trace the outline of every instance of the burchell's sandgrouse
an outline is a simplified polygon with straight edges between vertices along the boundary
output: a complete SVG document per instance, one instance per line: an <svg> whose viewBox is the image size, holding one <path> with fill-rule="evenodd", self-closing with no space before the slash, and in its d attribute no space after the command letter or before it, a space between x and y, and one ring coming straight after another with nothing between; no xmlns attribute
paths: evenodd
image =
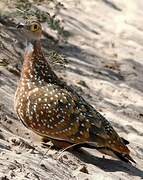
<svg viewBox="0 0 143 180"><path fill-rule="evenodd" d="M58 78L56 74L52 70L50 66L44 56L41 48L40 37L41 39L42 29L41 24L37 21L28 21L24 24L20 24L16 27L24 34L22 35L27 37L27 45L24 56L24 61L20 81L18 85L15 97L15 109L18 116L21 121L30 129L41 136L50 140L57 146L64 148L73 144L80 144L80 147L84 146L94 148L105 154L114 155L122 160L127 162L134 161L129 154L130 152L127 146L126 146L129 142L119 136L108 121L98 112L80 96L75 92L75 90L68 86Z"/></svg>

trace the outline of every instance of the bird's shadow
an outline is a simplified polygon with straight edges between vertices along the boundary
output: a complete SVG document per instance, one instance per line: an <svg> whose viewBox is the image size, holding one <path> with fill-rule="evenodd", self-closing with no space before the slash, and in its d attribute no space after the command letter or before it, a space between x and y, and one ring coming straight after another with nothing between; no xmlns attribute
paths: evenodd
<svg viewBox="0 0 143 180"><path fill-rule="evenodd" d="M132 176L137 176L141 177L142 180L143 178L143 171L138 168L134 165L117 160L103 158L97 157L91 154L85 150L83 149L80 149L72 151L73 154L82 161L89 164L92 164L98 167L106 172L112 172L121 171L126 173Z"/></svg>

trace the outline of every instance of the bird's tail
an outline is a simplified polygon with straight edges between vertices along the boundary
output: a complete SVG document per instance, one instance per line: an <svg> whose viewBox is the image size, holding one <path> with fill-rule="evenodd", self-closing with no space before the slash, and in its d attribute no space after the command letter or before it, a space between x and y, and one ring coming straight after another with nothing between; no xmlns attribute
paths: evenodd
<svg viewBox="0 0 143 180"><path fill-rule="evenodd" d="M130 154L130 151L126 145L130 144L129 143L126 139L120 137L120 141L116 141L116 143L109 143L111 144L106 143L106 140L103 144L103 138L101 142L101 137L96 138L96 142L97 140L96 144L93 142L89 143L88 146L88 147L97 149L99 151L104 154L111 156L115 158L117 158L125 162L130 163L131 160L134 163L136 163L133 159L129 154Z"/></svg>
<svg viewBox="0 0 143 180"><path fill-rule="evenodd" d="M115 158L117 158L127 163L130 163L131 160L133 163L136 163L133 159L129 154L125 154L117 152L118 151L113 151L112 149L106 148L96 148L98 151L104 154L111 156Z"/></svg>
<svg viewBox="0 0 143 180"><path fill-rule="evenodd" d="M118 152L114 152L115 155L121 160L125 162L130 163L131 160L133 163L136 163L133 159L129 154L123 154Z"/></svg>
<svg viewBox="0 0 143 180"><path fill-rule="evenodd" d="M127 153L123 153L115 151L113 151L116 156L120 159L125 162L129 162L128 163L131 161L134 163L136 163L131 156ZM125 139L121 137L121 139L123 143L125 146L126 148L127 146L126 145L130 144L128 143L130 142Z"/></svg>

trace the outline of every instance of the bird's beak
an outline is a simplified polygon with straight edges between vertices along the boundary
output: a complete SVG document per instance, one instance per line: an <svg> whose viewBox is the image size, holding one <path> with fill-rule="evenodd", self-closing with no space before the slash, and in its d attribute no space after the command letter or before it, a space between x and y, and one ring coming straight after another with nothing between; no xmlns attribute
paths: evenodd
<svg viewBox="0 0 143 180"><path fill-rule="evenodd" d="M22 23L18 23L20 24L17 24L16 28L18 29L22 29L26 26Z"/></svg>

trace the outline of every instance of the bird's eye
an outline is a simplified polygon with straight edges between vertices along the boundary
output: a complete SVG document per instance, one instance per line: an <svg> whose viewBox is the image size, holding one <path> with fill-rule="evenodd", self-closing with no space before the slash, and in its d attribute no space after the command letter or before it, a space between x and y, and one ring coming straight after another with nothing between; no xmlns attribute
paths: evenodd
<svg viewBox="0 0 143 180"><path fill-rule="evenodd" d="M32 24L31 29L32 32L36 32L35 31L39 30L39 25L37 24Z"/></svg>

